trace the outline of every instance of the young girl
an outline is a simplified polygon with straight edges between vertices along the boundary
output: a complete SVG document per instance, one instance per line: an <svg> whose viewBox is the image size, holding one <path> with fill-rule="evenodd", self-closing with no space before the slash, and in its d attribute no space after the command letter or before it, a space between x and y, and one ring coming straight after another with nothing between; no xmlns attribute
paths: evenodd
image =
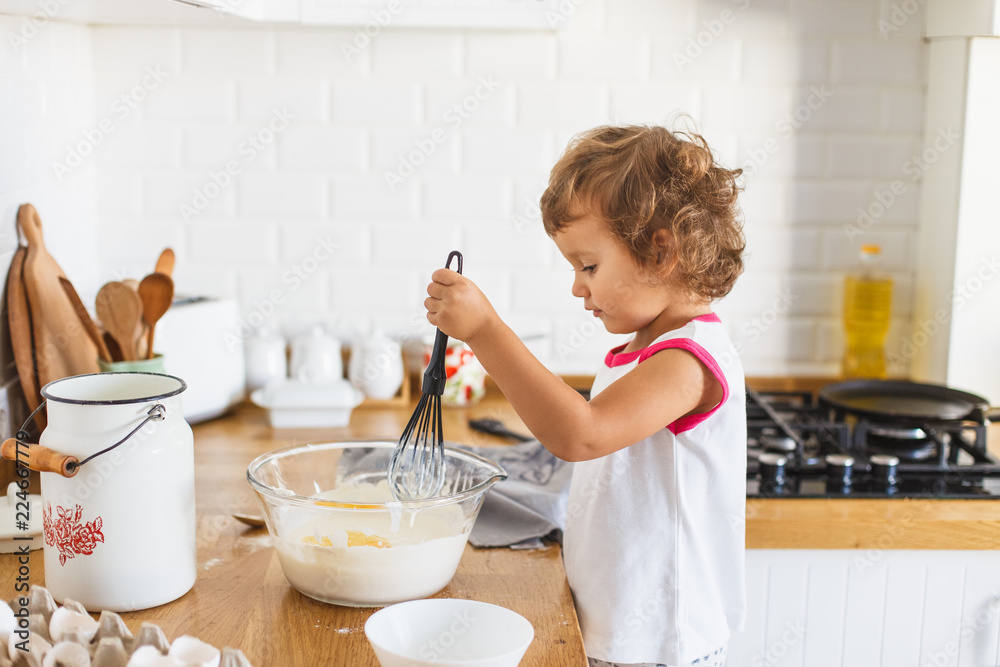
<svg viewBox="0 0 1000 667"><path fill-rule="evenodd" d="M609 352L597 374L589 402L543 366L498 316L487 299L469 279L447 269L435 271L426 302L429 321L448 335L468 343L533 434L553 454L574 464L564 536L565 569L574 595L590 664L723 665L730 632L741 629L744 615L745 399L742 366L710 302L727 294L742 271L743 238L737 205L737 172L718 167L702 136L676 134L660 127L599 127L575 138L552 171L541 205L545 229L574 270L572 293L613 333L634 333L630 342Z"/></svg>

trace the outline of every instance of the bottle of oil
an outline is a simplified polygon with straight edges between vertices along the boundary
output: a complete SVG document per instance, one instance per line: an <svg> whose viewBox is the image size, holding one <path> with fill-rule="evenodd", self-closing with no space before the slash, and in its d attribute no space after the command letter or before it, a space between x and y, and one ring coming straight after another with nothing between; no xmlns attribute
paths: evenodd
<svg viewBox="0 0 1000 667"><path fill-rule="evenodd" d="M881 258L881 248L877 245L862 245L859 256L860 264L857 273L847 276L845 283L844 320L847 346L843 362L843 375L847 378L886 378L885 343L890 323L893 285L892 279L879 273L879 262Z"/></svg>

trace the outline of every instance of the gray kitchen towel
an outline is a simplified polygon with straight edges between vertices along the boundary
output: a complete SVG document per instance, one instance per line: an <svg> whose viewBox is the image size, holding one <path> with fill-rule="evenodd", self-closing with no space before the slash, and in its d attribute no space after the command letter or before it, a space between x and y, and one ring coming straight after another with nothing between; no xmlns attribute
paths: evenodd
<svg viewBox="0 0 1000 667"><path fill-rule="evenodd" d="M560 540L565 521L567 499L572 465L555 457L536 440L513 445L488 447L473 447L448 442L449 446L467 450L498 463L508 472L508 479L498 483L488 492L468 541L475 547L537 548L542 546L541 537Z"/></svg>

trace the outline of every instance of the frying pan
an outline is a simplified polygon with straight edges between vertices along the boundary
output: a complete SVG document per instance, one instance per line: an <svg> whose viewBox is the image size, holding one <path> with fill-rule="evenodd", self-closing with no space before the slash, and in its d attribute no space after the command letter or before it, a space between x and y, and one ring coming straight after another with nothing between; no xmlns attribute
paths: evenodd
<svg viewBox="0 0 1000 667"><path fill-rule="evenodd" d="M820 404L870 420L894 421L951 422L966 420L983 421L989 408L989 402L981 396L939 385L890 380L853 380L824 386L818 393Z"/></svg>

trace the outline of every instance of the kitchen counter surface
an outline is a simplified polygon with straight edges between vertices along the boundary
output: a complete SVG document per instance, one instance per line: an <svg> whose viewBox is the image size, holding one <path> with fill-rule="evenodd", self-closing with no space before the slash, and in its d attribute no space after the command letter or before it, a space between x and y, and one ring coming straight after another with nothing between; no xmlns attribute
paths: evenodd
<svg viewBox="0 0 1000 667"><path fill-rule="evenodd" d="M260 513L245 476L248 463L259 454L285 445L352 439L397 439L413 409L409 406L355 409L349 426L341 429L272 431L261 409L241 404L231 415L195 426L196 490L199 573L194 588L176 601L151 609L121 615L134 633L145 620L161 626L169 640L187 633L220 648L227 646L241 649L256 667L314 667L321 665L377 666L377 660L362 630L373 609L346 608L317 602L297 592L286 581L265 528L253 529L231 518L231 512ZM586 664L578 622L557 544L539 550L475 549L468 545L453 581L435 597L468 598L502 605L524 615L534 626L535 638L521 663L523 667L561 666L578 667ZM505 444L505 440L472 432L466 425L469 418L496 417L515 423L502 399L487 399L474 408L444 410L446 438L470 444ZM0 581L5 581L3 599L13 598L18 565L15 554L1 554ZM30 552L30 582L44 584L42 550Z"/></svg>

